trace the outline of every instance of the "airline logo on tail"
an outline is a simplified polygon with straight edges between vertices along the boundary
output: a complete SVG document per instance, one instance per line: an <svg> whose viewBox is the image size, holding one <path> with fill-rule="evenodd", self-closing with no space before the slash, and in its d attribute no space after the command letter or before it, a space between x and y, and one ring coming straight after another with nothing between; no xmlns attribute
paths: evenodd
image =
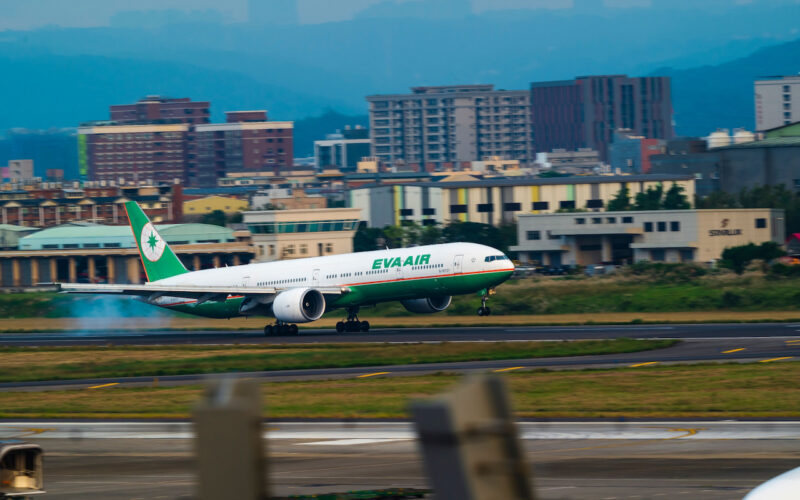
<svg viewBox="0 0 800 500"><path fill-rule="evenodd" d="M140 247L145 258L152 262L158 261L164 252L166 244L155 229L152 223L148 222L143 227L140 236Z"/></svg>

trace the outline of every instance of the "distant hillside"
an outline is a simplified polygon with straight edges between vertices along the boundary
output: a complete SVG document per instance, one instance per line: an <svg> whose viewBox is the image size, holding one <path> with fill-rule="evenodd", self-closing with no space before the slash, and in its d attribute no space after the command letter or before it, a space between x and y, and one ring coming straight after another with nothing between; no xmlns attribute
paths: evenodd
<svg viewBox="0 0 800 500"><path fill-rule="evenodd" d="M0 115L0 130L15 127L35 128L68 127L75 126L84 121L109 119L108 106L112 104L130 103L148 94L157 94L211 101L214 120L224 120L224 111L247 109L268 109L271 119L286 120L316 114L327 108L350 109L334 98L319 98L255 80L251 77L231 71L217 71L183 63L91 56L39 55L17 57L0 54L0 66L3 76L0 80L0 95L4 96L3 109Z"/></svg>
<svg viewBox="0 0 800 500"><path fill-rule="evenodd" d="M704 136L718 128L728 128L745 127L751 131L755 126L754 109L754 80L764 76L797 74L800 70L800 40L760 49L748 56L718 65L679 70L664 68L657 70L653 74L672 76L673 98L677 134Z"/></svg>

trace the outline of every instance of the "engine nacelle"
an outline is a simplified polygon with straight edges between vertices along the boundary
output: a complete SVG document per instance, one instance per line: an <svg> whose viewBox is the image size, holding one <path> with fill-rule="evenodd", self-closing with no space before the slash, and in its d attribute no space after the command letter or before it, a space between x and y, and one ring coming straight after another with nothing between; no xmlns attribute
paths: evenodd
<svg viewBox="0 0 800 500"><path fill-rule="evenodd" d="M451 304L452 296L439 296L437 297L430 297L421 299L405 300L401 301L402 305L410 312L417 313L431 313L440 312L446 309Z"/></svg>
<svg viewBox="0 0 800 500"><path fill-rule="evenodd" d="M325 311L326 305L324 297L318 290L310 288L294 288L279 293L275 298L272 305L273 316L277 319L285 323L302 323L315 321L319 319Z"/></svg>

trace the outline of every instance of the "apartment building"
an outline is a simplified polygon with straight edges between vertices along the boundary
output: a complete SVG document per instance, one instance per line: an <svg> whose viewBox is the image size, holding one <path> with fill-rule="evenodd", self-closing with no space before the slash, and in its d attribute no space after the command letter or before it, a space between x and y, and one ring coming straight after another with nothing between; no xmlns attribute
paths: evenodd
<svg viewBox="0 0 800 500"><path fill-rule="evenodd" d="M668 140L673 138L670 77L650 77L630 78L625 75L607 75L603 76L587 76L565 81L535 82L531 84L531 121L536 151L545 152L560 148L571 150L590 148L597 150L605 162L608 158L608 147L616 130L623 129L642 137Z"/></svg>
<svg viewBox="0 0 800 500"><path fill-rule="evenodd" d="M389 166L410 165L417 171L433 171L459 169L466 163L491 156L518 160L525 165L533 162L534 158L530 119L530 93L522 90L495 90L493 85L457 85L447 86L413 87L410 94L376 95L367 97L370 116L370 136L372 140L372 155Z"/></svg>
<svg viewBox="0 0 800 500"><path fill-rule="evenodd" d="M755 81L755 97L756 131L761 132L774 128L800 121L800 76L784 76Z"/></svg>

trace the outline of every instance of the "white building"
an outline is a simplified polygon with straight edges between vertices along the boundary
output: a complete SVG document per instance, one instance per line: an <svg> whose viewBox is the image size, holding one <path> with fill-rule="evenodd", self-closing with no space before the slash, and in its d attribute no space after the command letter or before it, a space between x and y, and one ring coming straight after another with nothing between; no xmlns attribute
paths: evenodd
<svg viewBox="0 0 800 500"><path fill-rule="evenodd" d="M755 81L755 99L756 131L760 132L792 123L800 120L800 76L785 76L775 78Z"/></svg>

